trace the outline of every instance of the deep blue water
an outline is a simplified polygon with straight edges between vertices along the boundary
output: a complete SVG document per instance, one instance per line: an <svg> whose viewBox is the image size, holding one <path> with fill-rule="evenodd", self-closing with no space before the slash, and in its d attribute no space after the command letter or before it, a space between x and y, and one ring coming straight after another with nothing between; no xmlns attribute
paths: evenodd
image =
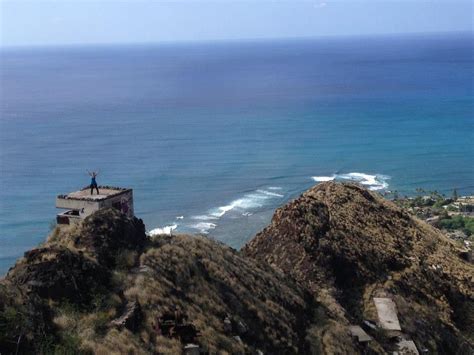
<svg viewBox="0 0 474 355"><path fill-rule="evenodd" d="M5 49L1 51L0 162L0 274L6 271L23 252L43 241L55 216L55 196L88 185L87 169L100 169L99 184L127 186L134 189L136 215L144 219L148 229L176 225L178 231L204 232L237 248L268 222L274 209L314 184L315 180L356 178L374 189L394 189L409 194L419 187L450 193L455 187L462 194L474 193L473 140L473 88L474 68L472 35L461 35L328 39L261 42L180 44L173 45Z"/></svg>

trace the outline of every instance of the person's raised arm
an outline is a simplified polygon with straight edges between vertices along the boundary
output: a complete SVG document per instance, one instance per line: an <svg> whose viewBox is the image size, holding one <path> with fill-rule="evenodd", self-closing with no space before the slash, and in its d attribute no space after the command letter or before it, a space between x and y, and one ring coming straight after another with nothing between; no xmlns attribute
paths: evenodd
<svg viewBox="0 0 474 355"><path fill-rule="evenodd" d="M91 172L87 170L86 170L89 176L92 176Z"/></svg>

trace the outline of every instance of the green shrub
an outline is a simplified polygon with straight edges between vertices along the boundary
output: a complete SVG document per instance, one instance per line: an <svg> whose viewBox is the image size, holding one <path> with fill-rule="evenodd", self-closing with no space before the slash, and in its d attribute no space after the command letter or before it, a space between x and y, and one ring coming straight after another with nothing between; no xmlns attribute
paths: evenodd
<svg viewBox="0 0 474 355"><path fill-rule="evenodd" d="M450 212L454 212L459 211L459 208L455 207L457 206L451 205L447 205L449 206L445 209Z"/></svg>
<svg viewBox="0 0 474 355"><path fill-rule="evenodd" d="M0 334L6 334L7 331L20 328L24 322L24 318L22 314L16 309L10 306L6 306L4 310L0 314Z"/></svg>
<svg viewBox="0 0 474 355"><path fill-rule="evenodd" d="M38 337L34 339L35 343L35 348L39 350L39 353L44 354L54 354L55 352L55 343L56 343L55 339L52 335L48 335L44 334L40 337Z"/></svg>
<svg viewBox="0 0 474 355"><path fill-rule="evenodd" d="M469 236L474 234L474 218L459 215L451 217L444 218L439 221L439 226L442 228L450 231L455 230L462 230L465 234Z"/></svg>
<svg viewBox="0 0 474 355"><path fill-rule="evenodd" d="M80 339L75 335L68 333L66 333L62 335L60 344L56 344L54 347L54 354L57 355L70 355L81 354L85 353L80 350Z"/></svg>
<svg viewBox="0 0 474 355"><path fill-rule="evenodd" d="M127 270L133 267L135 264L137 260L137 252L132 250L126 250L128 249L121 251L116 257L116 265L117 269L122 270Z"/></svg>
<svg viewBox="0 0 474 355"><path fill-rule="evenodd" d="M4 348L5 351L9 351L14 352L16 348L16 342L18 338L22 333L24 329L25 318L23 314L16 309L10 306L6 306L3 311L0 312L0 348Z"/></svg>
<svg viewBox="0 0 474 355"><path fill-rule="evenodd" d="M94 320L93 324L94 330L96 334L104 335L106 332L108 328L108 324L110 320L108 315L107 312L98 312L97 314L96 312L96 317Z"/></svg>
<svg viewBox="0 0 474 355"><path fill-rule="evenodd" d="M448 204L449 202L450 204L450 200L442 199L444 198L438 198L434 204L433 203L433 208L439 209Z"/></svg>

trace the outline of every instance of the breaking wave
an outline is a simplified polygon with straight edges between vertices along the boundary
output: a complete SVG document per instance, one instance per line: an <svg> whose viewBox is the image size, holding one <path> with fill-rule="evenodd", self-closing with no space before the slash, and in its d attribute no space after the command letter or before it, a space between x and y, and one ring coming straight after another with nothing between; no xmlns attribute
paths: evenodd
<svg viewBox="0 0 474 355"><path fill-rule="evenodd" d="M147 233L149 236L162 235L171 235L171 233L179 226L176 224L171 225L165 226L160 228L160 227L151 230Z"/></svg>
<svg viewBox="0 0 474 355"><path fill-rule="evenodd" d="M274 191L279 190L282 188L273 186L266 189L260 189L247 194L240 198L236 199L225 205L209 210L207 214L203 215L199 215L191 217L194 220L200 221L190 226L190 227L198 230L202 233L207 233L212 229L217 227L216 221L223 217L227 213L234 210L239 211L241 215L248 216L252 214L248 211L264 207L267 204L273 199L281 199L285 195Z"/></svg>
<svg viewBox="0 0 474 355"><path fill-rule="evenodd" d="M149 231L148 235L152 236L157 235L171 235L179 226L179 230L188 231L197 231L198 233L207 234L212 230L218 227L219 220L232 211L231 218L248 217L252 215L260 209L268 205L276 204L280 200L285 200L285 193L282 187L276 186L269 186L269 187L258 189L246 194L241 197L231 201L227 204L210 209L204 214L185 217L179 214L176 218L180 223L170 221L169 225L158 227ZM339 173L326 176L313 176L312 179L317 182L338 181L353 181L365 186L370 190L383 190L387 189L389 185L387 181L391 177L386 175L376 174L375 175L357 172L351 172L349 173Z"/></svg>
<svg viewBox="0 0 474 355"><path fill-rule="evenodd" d="M391 178L386 175L377 174L375 175L366 174L366 173L351 172L346 174L334 174L330 176L313 176L312 179L317 182L322 182L335 180L338 181L352 181L357 182L365 186L370 190L376 191L377 190L382 190L386 189L389 185L387 181Z"/></svg>
<svg viewBox="0 0 474 355"><path fill-rule="evenodd" d="M200 233L206 234L209 233L210 230L216 228L217 224L209 222L201 222L191 225L191 228L197 229Z"/></svg>
<svg viewBox="0 0 474 355"><path fill-rule="evenodd" d="M333 176L316 176L312 177L316 182L320 182L331 181L335 179L336 177L336 175L331 175Z"/></svg>

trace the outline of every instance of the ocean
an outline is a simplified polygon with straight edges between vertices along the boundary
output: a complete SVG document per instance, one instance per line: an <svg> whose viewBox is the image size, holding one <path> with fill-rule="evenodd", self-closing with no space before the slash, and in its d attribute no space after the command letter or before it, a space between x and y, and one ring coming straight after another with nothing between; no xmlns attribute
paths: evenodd
<svg viewBox="0 0 474 355"><path fill-rule="evenodd" d="M55 195L76 190L90 183L86 170L100 170L97 183L134 188L135 214L144 220L149 232L204 233L237 249L268 223L274 210L316 183L327 180L356 181L381 192L397 190L401 194L413 194L418 187L450 194L455 187L459 194L474 194L473 119L474 42L472 34L427 35L260 41L192 43L116 46L9 48L0 50L1 95L0 100L0 274L5 273L24 252L42 242L55 224Z"/></svg>

